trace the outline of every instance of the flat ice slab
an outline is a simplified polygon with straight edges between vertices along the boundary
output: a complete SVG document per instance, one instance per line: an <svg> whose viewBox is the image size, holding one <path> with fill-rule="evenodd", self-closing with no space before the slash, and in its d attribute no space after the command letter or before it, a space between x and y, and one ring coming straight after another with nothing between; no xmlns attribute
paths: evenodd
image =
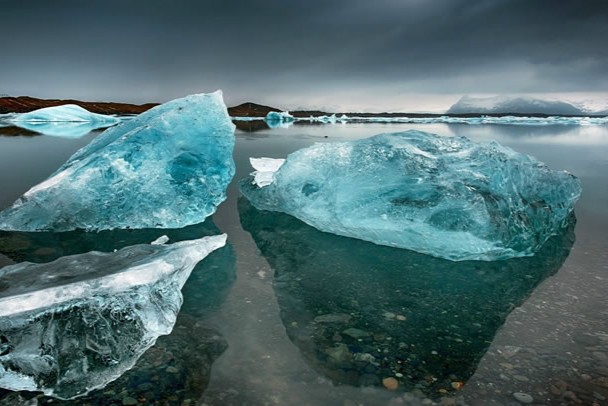
<svg viewBox="0 0 608 406"><path fill-rule="evenodd" d="M0 387L12 390L42 391L47 395L67 399L83 395L94 389L101 388L133 366L137 360L160 336L171 333L183 299L180 291L196 264L213 251L226 245L226 234L165 245L160 240L154 244L134 245L112 253L93 252L60 258L51 263L37 264L27 262L0 268L0 338Z"/></svg>

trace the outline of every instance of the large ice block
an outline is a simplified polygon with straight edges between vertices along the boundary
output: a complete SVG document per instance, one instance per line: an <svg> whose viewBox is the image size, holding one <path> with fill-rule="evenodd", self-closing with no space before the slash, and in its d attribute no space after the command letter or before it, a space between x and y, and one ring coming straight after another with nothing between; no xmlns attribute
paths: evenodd
<svg viewBox="0 0 608 406"><path fill-rule="evenodd" d="M226 187L233 177L235 168L232 156L234 145L234 126L231 122L220 91L214 93L194 95L168 102L107 130L75 154L48 179L32 188L7 209L0 213L0 229L28 231L50 230L61 231L76 229L97 230L119 228L178 228L201 222L226 198Z"/></svg>
<svg viewBox="0 0 608 406"><path fill-rule="evenodd" d="M27 262L5 267L0 270L0 387L15 390L41 391L48 395L60 398L72 398L104 386L132 367L145 350L154 344L158 337L171 332L183 299L180 291L195 265L213 251L225 245L226 234L164 245L160 242L131 246L112 253L93 252L60 258L50 263L36 264Z"/></svg>
<svg viewBox="0 0 608 406"><path fill-rule="evenodd" d="M515 152L496 143L478 144L463 137L442 137L418 131L382 134L367 139L349 142L319 143L291 154L273 175L264 173L264 179L273 179L269 185L260 187L250 178L241 182L241 191L258 209L285 212L323 231L365 240L379 244L404 248L451 260L494 260L533 255L549 237L563 227L581 193L580 181L571 174L552 170L532 157Z"/></svg>

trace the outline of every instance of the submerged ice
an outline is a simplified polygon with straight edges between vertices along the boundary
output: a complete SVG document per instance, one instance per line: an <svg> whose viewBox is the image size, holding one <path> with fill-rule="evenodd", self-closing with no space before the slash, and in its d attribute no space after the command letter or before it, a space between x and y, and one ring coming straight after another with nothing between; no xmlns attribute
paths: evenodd
<svg viewBox="0 0 608 406"><path fill-rule="evenodd" d="M319 143L291 154L274 173L241 181L241 191L257 209L285 212L323 231L365 240L379 244L404 248L451 260L494 260L533 255L549 237L563 227L581 193L580 181L570 173L554 171L532 157L515 152L496 143L477 144L463 137L448 138L417 131L382 134L364 140L334 143Z"/></svg>
<svg viewBox="0 0 608 406"><path fill-rule="evenodd" d="M30 231L46 230L61 231L76 229L97 230L119 228L178 228L201 222L226 198L226 188L235 171L232 155L234 144L234 126L231 122L220 91L211 94L193 95L163 104L107 130L88 145L75 153L68 161L46 180L30 189L9 208L0 213L0 229Z"/></svg>
<svg viewBox="0 0 608 406"><path fill-rule="evenodd" d="M160 239L155 243L130 246L113 253L90 252L85 254L63 257L51 263L37 264L27 262L2 268L0 274L0 387L12 390L41 391L48 395L65 399L76 397L102 387L132 367L140 356L162 335L170 334L182 303L181 289L197 263L215 250L225 245L226 234L164 245Z"/></svg>

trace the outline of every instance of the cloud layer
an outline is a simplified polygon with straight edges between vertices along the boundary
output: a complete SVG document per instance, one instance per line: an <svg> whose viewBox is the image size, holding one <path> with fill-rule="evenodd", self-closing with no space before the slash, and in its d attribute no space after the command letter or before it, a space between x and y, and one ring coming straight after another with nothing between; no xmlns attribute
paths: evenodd
<svg viewBox="0 0 608 406"><path fill-rule="evenodd" d="M608 46L608 2L601 0L572 1L488 0L377 0L309 0L305 2L216 0L168 2L161 0L85 2L75 0L12 2L1 0L0 7L5 38L0 73L0 93L138 102L161 101L191 93L222 88L229 103L251 100L293 107L359 107L399 109L416 99L429 106L468 93L554 93L608 91Z"/></svg>

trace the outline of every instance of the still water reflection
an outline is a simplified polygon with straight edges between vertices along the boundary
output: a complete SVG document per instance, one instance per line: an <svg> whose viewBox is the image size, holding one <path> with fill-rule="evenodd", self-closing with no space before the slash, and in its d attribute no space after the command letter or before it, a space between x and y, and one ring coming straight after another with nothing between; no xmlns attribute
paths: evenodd
<svg viewBox="0 0 608 406"><path fill-rule="evenodd" d="M254 132L237 131L235 158L237 172L226 201L208 223L179 230L151 230L92 233L0 233L0 265L23 261L47 262L64 255L94 250L111 250L169 235L173 241L222 232L229 234L229 246L213 253L194 270L183 290L184 303L173 333L159 339L129 372L108 387L71 404L122 404L128 402L175 404L203 402L216 405L269 404L309 405L415 403L417 398L451 396L463 381L465 385L459 396L485 404L514 402L513 392L525 391L544 404L560 404L568 390L591 404L595 392L608 398L600 379L608 375L608 306L605 293L608 289L608 212L608 126L504 126L441 124L340 124L264 129ZM236 182L250 173L249 156L281 157L313 143L362 138L380 133L416 129L446 136L463 135L480 142L495 140L520 152L531 154L554 169L566 169L581 178L584 193L577 205L576 243L573 234L574 221L562 235L553 238L538 256L494 263L453 263L405 251L321 233L289 217L256 211L238 198ZM24 131L0 137L0 209L8 206L27 189L46 178L76 150L97 136L96 131L78 139L32 136ZM392 375L404 390L414 389L415 395L385 391L379 379ZM17 394L0 391L0 404L24 404L35 394Z"/></svg>
<svg viewBox="0 0 608 406"><path fill-rule="evenodd" d="M557 271L566 259L574 241L574 217L560 235L551 238L535 256L495 262L472 261L454 262L421 254L321 232L286 214L256 210L246 199L240 198L239 212L243 228L251 234L256 244L274 271L274 286L281 311L281 317L289 336L312 366L335 382L359 386L380 385L384 377L395 377L402 388L411 390L418 388L431 397L459 389L473 373L497 331L513 308L520 305L540 282Z"/></svg>

